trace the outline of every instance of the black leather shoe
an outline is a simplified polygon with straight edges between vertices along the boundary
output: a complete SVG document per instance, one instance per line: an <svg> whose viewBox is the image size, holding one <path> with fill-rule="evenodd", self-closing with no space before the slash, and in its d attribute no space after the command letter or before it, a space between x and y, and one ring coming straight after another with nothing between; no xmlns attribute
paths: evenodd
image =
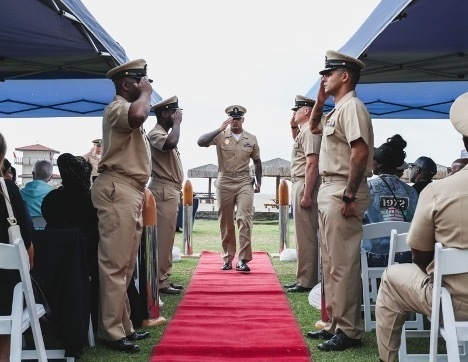
<svg viewBox="0 0 468 362"><path fill-rule="evenodd" d="M300 286L301 285L294 285L296 286L287 289L287 292L300 293L306 292L310 292L312 289L313 288L308 288Z"/></svg>
<svg viewBox="0 0 468 362"><path fill-rule="evenodd" d="M108 347L114 350L122 352L131 353L135 353L140 351L140 347L139 346L134 344L125 337L115 341L110 341L104 340L104 344Z"/></svg>
<svg viewBox="0 0 468 362"><path fill-rule="evenodd" d="M286 284L282 287L287 288L289 288L287 289L295 287L297 284L297 282L292 282L294 283Z"/></svg>
<svg viewBox="0 0 468 362"><path fill-rule="evenodd" d="M236 265L236 269L237 271L246 272L250 272L250 269L247 264L244 260L240 260Z"/></svg>
<svg viewBox="0 0 468 362"><path fill-rule="evenodd" d="M181 285L178 285L171 282L169 285L171 287L175 289L180 290L184 289L185 288Z"/></svg>
<svg viewBox="0 0 468 362"><path fill-rule="evenodd" d="M181 290L170 287L172 286L167 286L169 287L159 289L159 292L163 294L171 294L169 295L179 294Z"/></svg>
<svg viewBox="0 0 468 362"><path fill-rule="evenodd" d="M307 332L306 336L311 339L323 339L327 340L331 339L334 335L322 329L323 330L315 331L311 331Z"/></svg>
<svg viewBox="0 0 468 362"><path fill-rule="evenodd" d="M330 339L318 345L318 349L325 351L341 351L350 348L354 348L361 347L362 343L361 339L353 339L348 337L342 332L338 332Z"/></svg>
<svg viewBox="0 0 468 362"><path fill-rule="evenodd" d="M132 334L125 337L130 341L133 341L142 340L147 338L151 336L150 335L149 332L144 332L146 331L140 332L136 332L136 331Z"/></svg>
<svg viewBox="0 0 468 362"><path fill-rule="evenodd" d="M232 268L232 263L230 262L226 262L228 263L224 263L221 269L222 270L231 270Z"/></svg>

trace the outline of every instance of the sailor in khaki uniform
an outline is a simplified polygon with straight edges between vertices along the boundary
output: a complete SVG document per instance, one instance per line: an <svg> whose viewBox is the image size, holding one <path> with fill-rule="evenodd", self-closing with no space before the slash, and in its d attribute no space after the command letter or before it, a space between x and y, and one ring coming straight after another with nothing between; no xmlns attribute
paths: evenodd
<svg viewBox="0 0 468 362"><path fill-rule="evenodd" d="M149 115L152 88L146 76L146 61L141 59L123 64L111 70L106 74L115 84L116 96L104 111L102 126L103 133L102 142L102 155L99 165L99 174L91 189L92 202L98 211L100 240L98 250L100 297L100 320L98 328L99 335L110 348L126 352L138 352L141 348L131 342L150 336L146 333L135 333L130 317L130 309L127 293L127 288L132 278L143 227L142 212L144 197L144 190L151 174L150 151L143 125Z"/></svg>
<svg viewBox="0 0 468 362"><path fill-rule="evenodd" d="M152 178L148 187L155 197L157 214L158 267L159 291L166 294L178 294L183 287L170 282L170 277L172 273L172 252L174 241L178 209L181 193L183 178L183 170L179 152L177 148L180 135L180 127L182 120L182 110L179 106L177 97L173 96L158 103L151 108L156 115L158 124L147 134L151 148L152 172Z"/></svg>
<svg viewBox="0 0 468 362"><path fill-rule="evenodd" d="M319 170L322 180L318 196L319 218L319 225L321 233L321 253L324 279L326 308L330 319L323 330L316 332L308 332L307 337L314 339L327 339L317 347L325 351L338 351L353 347L360 347L363 330L361 310L360 245L362 234L362 218L371 200L365 176L371 176L372 172L374 141L373 130L370 116L365 106L357 97L355 90L364 63L350 56L329 50L326 55L325 69L320 72L322 79L312 115L311 129L314 134L319 131L318 125L320 121L323 131L319 162ZM333 96L335 107L327 114L322 116L324 103L329 96Z"/></svg>
<svg viewBox="0 0 468 362"><path fill-rule="evenodd" d="M297 94L295 99L294 114L291 120L291 130L294 143L291 159L291 170L293 211L295 231L297 259L296 282L285 286L288 292L308 292L318 283L318 213L317 196L320 184L318 169L318 164L321 140L321 135L310 133L309 119L315 100Z"/></svg>
<svg viewBox="0 0 468 362"><path fill-rule="evenodd" d="M89 152L84 155L82 157L92 165L91 180L91 182L95 182L94 181L97 177L99 175L98 170L98 165L100 160L102 147L102 139L96 139L92 140L93 146Z"/></svg>
<svg viewBox="0 0 468 362"><path fill-rule="evenodd" d="M218 177L216 187L216 194L219 208L218 213L220 224L224 264L222 270L232 270L232 264L236 251L236 237L234 219L236 220L238 229L240 250L238 256L239 261L236 266L236 271L249 272L250 268L247 264L252 258L251 238L253 221L253 207L254 193L260 192L262 172L259 146L255 136L243 130L244 115L247 109L239 105L234 105L226 108L225 112L228 114L228 118L223 122L219 129L201 136L198 141L200 147L216 146L218 161ZM255 180L250 175L249 168L250 159L254 161Z"/></svg>
<svg viewBox="0 0 468 362"><path fill-rule="evenodd" d="M468 215L468 165L455 174L442 180L428 184L420 194L416 209L407 238L407 243L411 247L413 255L413 264L396 264L387 268L383 275L376 303L376 330L380 361L392 361L396 360L401 340L401 331L405 322L408 310L431 316L431 310L434 266L433 258L435 242L439 242L445 247L468 249L468 233L466 229L466 215ZM442 284L451 294L454 307L455 319L468 321L468 274L455 275L443 277ZM463 136L465 147L468 147L468 92L455 99L450 111L450 118L454 126Z"/></svg>

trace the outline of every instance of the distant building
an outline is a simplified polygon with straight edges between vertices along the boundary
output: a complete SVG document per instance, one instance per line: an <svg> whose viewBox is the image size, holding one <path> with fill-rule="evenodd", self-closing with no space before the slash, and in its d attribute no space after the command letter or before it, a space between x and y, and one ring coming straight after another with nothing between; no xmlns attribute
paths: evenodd
<svg viewBox="0 0 468 362"><path fill-rule="evenodd" d="M16 152L14 154L14 164L22 166L21 174L17 173L17 177L22 179L22 181L17 183L21 183L23 186L32 180L32 172L33 166L37 160L47 160L51 161L54 166L57 166L56 160L54 157L55 154L60 154L60 152L39 144L32 145L16 148L15 147L15 151L19 151L23 153L21 157L17 157ZM59 186L61 183L61 179L60 175L54 173L51 180L49 184L55 187Z"/></svg>

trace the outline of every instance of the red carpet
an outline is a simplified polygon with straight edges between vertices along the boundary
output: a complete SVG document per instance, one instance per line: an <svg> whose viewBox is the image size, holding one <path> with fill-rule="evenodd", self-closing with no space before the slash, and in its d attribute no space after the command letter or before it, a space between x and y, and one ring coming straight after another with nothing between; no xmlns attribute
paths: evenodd
<svg viewBox="0 0 468 362"><path fill-rule="evenodd" d="M249 264L252 271L244 274L234 270L228 271L219 270L222 264L220 253L203 252L192 280L173 318L159 343L154 349L150 361L162 361L166 362L177 361L218 361L216 362L245 360L256 361L287 361L302 362L311 361L309 351L267 254L263 253L254 253L253 259ZM233 268L237 261L233 261Z"/></svg>

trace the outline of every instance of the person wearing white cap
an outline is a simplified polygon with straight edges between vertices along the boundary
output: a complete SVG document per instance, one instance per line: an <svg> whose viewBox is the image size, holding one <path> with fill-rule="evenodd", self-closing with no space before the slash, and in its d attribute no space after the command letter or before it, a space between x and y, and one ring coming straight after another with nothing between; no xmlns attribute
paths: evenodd
<svg viewBox="0 0 468 362"><path fill-rule="evenodd" d="M307 332L307 338L326 340L317 347L325 351L338 351L361 346L361 338L364 331L361 315L360 243L362 236L362 219L370 201L370 195L366 177L370 177L372 173L374 142L372 122L367 108L357 96L355 89L360 77L360 72L365 66L363 62L348 55L333 51L327 51L325 59L325 67L320 73L322 77L315 105L312 111L310 124L312 133L323 133L319 161L319 170L322 180L318 195L319 227L321 234L321 252L324 280L326 309L330 319L322 330ZM329 96L333 96L335 106L327 115L323 114L324 103Z"/></svg>
<svg viewBox="0 0 468 362"><path fill-rule="evenodd" d="M102 154L98 169L99 175L91 188L92 205L98 210L99 245L98 252L100 298L100 318L98 326L98 336L103 339L105 345L118 351L133 353L141 350L133 341L149 337L149 332L138 333L134 330L130 317L130 307L127 292L127 288L132 280L143 229L142 213L144 201L144 191L151 173L150 153L149 146L143 126L150 112L152 88L146 76L146 60L138 59L111 69L106 76L114 82L116 95L112 102L105 108L102 123Z"/></svg>
<svg viewBox="0 0 468 362"><path fill-rule="evenodd" d="M318 282L318 213L317 196L320 184L320 180L318 172L318 163L321 140L321 135L311 133L309 125L309 119L315 100L297 94L295 98L295 105L291 110L295 112L290 122L294 141L291 158L292 197L297 256L296 280L292 283L285 285L287 292L309 292Z"/></svg>
<svg viewBox="0 0 468 362"><path fill-rule="evenodd" d="M158 287L160 292L164 294L178 294L184 287L173 283L170 279L172 272L172 251L174 244L175 233L179 203L184 175L180 155L177 147L180 136L180 129L182 121L182 110L179 106L177 97L173 96L158 103L152 107L152 111L156 114L157 122L154 128L148 134L152 158L152 178L147 188L154 194L157 207L158 272Z"/></svg>
<svg viewBox="0 0 468 362"><path fill-rule="evenodd" d="M224 263L221 269L227 271L232 269L232 264L236 251L236 236L234 223L235 219L238 227L240 249L238 255L239 260L235 269L240 272L250 272L250 268L247 264L252 258L251 238L252 234L254 193L260 192L262 173L262 168L260 156L260 150L256 136L252 135L243 129L244 115L246 111L245 107L238 105L233 105L224 109L228 117L217 130L202 135L198 141L198 146L203 147L216 146L218 158L218 175L216 187L216 194L219 206L218 215L220 224L222 244L222 256ZM251 158L254 164L255 180L250 175L249 164Z"/></svg>
<svg viewBox="0 0 468 362"><path fill-rule="evenodd" d="M468 215L468 195L466 187L468 183L468 166L451 176L435 182L428 184L420 194L416 209L407 238L407 243L411 248L413 256L413 264L397 264L390 266L384 271L376 303L376 332L380 361L391 362L396 360L401 341L401 331L407 318L407 312L412 311L430 316L434 268L434 247L436 242L440 242L444 248L454 247L461 249L468 249L468 234L466 230L466 215ZM464 274L444 276L442 284L450 293L454 307L455 320L468 321L468 275ZM455 99L450 111L450 119L456 130L462 133L465 146L468 146L468 92Z"/></svg>

